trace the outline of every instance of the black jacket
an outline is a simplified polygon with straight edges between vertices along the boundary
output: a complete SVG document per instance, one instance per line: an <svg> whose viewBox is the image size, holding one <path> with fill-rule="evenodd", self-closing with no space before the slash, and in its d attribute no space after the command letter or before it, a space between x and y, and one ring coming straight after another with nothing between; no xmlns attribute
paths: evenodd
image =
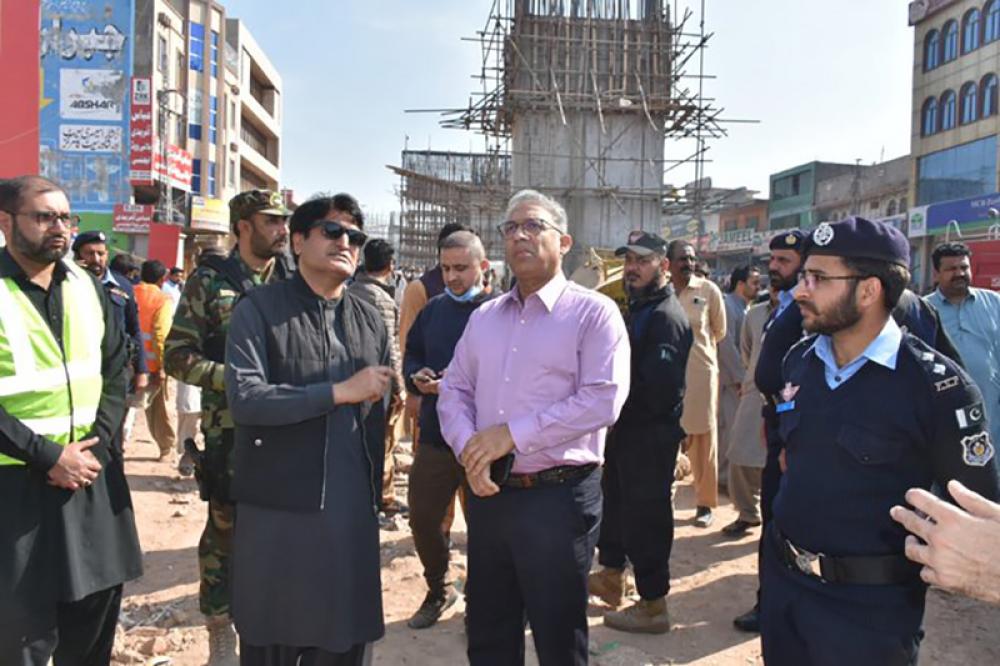
<svg viewBox="0 0 1000 666"><path fill-rule="evenodd" d="M320 511L327 496L325 450L338 443L328 440L327 416L334 408L329 359L331 314L327 309L335 307L344 327L344 343L353 361L353 373L372 365L389 365L389 336L377 310L346 290L338 306L317 297L297 271L291 279L260 287L245 295L235 309L228 334L226 380L227 395L235 426L235 467L232 489L233 501L292 511ZM382 400L354 405L369 464L372 509L377 512L383 468L386 396Z"/></svg>
<svg viewBox="0 0 1000 666"><path fill-rule="evenodd" d="M683 408L686 366L693 336L688 320L671 286L667 286L641 301L629 302L628 326L631 348L631 377L630 392L615 426L615 430L653 425L670 426L678 442L685 435L679 424Z"/></svg>

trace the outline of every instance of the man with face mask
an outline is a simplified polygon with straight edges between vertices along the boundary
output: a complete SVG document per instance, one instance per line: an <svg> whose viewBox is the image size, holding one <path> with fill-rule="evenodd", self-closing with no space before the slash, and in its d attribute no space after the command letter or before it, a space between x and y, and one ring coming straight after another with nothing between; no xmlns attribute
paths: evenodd
<svg viewBox="0 0 1000 666"><path fill-rule="evenodd" d="M116 316L96 278L66 258L71 228L76 222L64 190L52 181L35 175L0 180L0 229L8 243L0 254L0 517L0 664L14 666L109 664L121 602L123 582L141 576L142 563L118 434L124 416L126 344Z"/></svg>
<svg viewBox="0 0 1000 666"><path fill-rule="evenodd" d="M201 580L199 601L209 629L210 665L236 663L236 639L229 616L229 578L234 507L228 495L232 472L233 423L226 401L224 378L225 343L232 311L242 295L274 278L276 259L285 252L288 241L287 211L278 193L252 189L235 196L230 202L231 228L238 242L228 257L208 256L186 283L165 344L164 363L166 373L178 380L202 388L202 430L206 449L200 473L203 494L208 496L208 519L198 549Z"/></svg>
<svg viewBox="0 0 1000 666"><path fill-rule="evenodd" d="M298 268L291 278L251 291L235 310L227 344L226 387L236 427L234 497L239 509L234 538L233 612L240 635L241 666L359 666L370 663L370 644L384 635L381 598L378 513L384 449L385 410L392 378L390 335L377 310L345 287L357 267L359 253L366 240L362 210L352 196L340 194L311 199L297 208L289 224Z"/></svg>
<svg viewBox="0 0 1000 666"><path fill-rule="evenodd" d="M625 594L626 560L632 563L640 600L625 610L605 613L604 625L627 632L666 633L671 627L666 601L670 580L669 561L673 540L673 511L670 493L679 446L685 435L680 423L685 385L685 373L693 336L685 314L668 281L667 243L653 232L633 231L615 256L624 256L624 286L629 300L627 322L632 353L630 393L617 422L609 432L602 483L604 497L597 556L604 569L589 576L588 590L617 608Z"/></svg>
<svg viewBox="0 0 1000 666"><path fill-rule="evenodd" d="M909 245L905 236L891 225L850 217L844 221L820 224L810 235L795 297L805 331L812 334L792 347L782 362L783 383L775 408L785 470L762 545L760 621L764 662L777 666L808 663L901 665L917 663L926 589L917 567L904 556L905 532L890 518L890 509L903 501L908 488L946 487L953 478L993 501L1000 493L994 445L986 428L982 393L956 363L899 327L892 315L909 279Z"/></svg>
<svg viewBox="0 0 1000 666"><path fill-rule="evenodd" d="M456 345L472 313L490 297L483 289L484 270L489 266L481 240L471 231L457 231L441 241L440 264L445 292L431 299L418 315L409 332L403 369L408 391L422 396L419 421L420 445L416 448L409 484L410 524L417 552L423 566L429 593L408 624L411 628L422 629L433 625L458 598L453 583L448 579L449 539L442 524L464 480L463 468L442 437L437 412L437 396L444 371L452 359Z"/></svg>

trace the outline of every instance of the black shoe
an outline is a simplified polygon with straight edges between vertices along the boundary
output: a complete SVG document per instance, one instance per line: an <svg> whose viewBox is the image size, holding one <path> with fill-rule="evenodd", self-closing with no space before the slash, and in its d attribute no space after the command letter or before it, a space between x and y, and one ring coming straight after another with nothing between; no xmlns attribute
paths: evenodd
<svg viewBox="0 0 1000 666"><path fill-rule="evenodd" d="M409 510L408 506L399 500L393 499L392 501L384 503L382 508L382 512L389 516L397 515L408 516Z"/></svg>
<svg viewBox="0 0 1000 666"><path fill-rule="evenodd" d="M743 537L751 528L760 526L761 522L752 522L739 519L722 528L721 532L725 535L731 537Z"/></svg>
<svg viewBox="0 0 1000 666"><path fill-rule="evenodd" d="M711 508L698 506L696 511L696 515L694 523L696 527L707 528L714 522L714 516Z"/></svg>
<svg viewBox="0 0 1000 666"><path fill-rule="evenodd" d="M737 617L733 620L733 624L738 630L750 633L760 633L759 614L759 607L755 605L751 610Z"/></svg>
<svg viewBox="0 0 1000 666"><path fill-rule="evenodd" d="M449 585L443 590L428 592L421 606L406 624L412 629L427 629L437 623L443 613L457 601L458 595L453 586Z"/></svg>

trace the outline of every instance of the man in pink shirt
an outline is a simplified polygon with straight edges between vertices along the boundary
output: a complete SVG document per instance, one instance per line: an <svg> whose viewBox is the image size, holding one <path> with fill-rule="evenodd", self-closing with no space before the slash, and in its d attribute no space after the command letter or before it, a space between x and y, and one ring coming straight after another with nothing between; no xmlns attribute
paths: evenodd
<svg viewBox="0 0 1000 666"><path fill-rule="evenodd" d="M505 239L506 258L518 282L510 292L481 306L471 317L440 387L438 410L442 434L463 465L473 493L468 502L469 542L468 656L472 665L524 663L524 618L530 623L540 664L586 664L588 645L587 612L587 577L598 535L601 513L600 480L606 429L615 422L629 391L630 353L627 331L618 309L609 298L568 282L561 271L562 258L572 246L564 210L556 201L536 191L524 190L512 196L500 232Z"/></svg>

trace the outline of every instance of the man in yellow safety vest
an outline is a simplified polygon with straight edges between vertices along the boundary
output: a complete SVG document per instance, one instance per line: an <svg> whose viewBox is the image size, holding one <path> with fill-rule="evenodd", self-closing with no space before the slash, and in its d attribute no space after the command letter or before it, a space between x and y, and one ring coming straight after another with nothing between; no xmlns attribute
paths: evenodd
<svg viewBox="0 0 1000 666"><path fill-rule="evenodd" d="M121 600L122 582L141 576L142 566L131 501L120 452L113 443L125 410L126 339L103 290L91 275L65 257L76 218L71 214L67 195L57 184L35 175L0 180L0 229L8 245L0 251L0 664L44 666L51 658L56 666L67 664L109 664Z"/></svg>

